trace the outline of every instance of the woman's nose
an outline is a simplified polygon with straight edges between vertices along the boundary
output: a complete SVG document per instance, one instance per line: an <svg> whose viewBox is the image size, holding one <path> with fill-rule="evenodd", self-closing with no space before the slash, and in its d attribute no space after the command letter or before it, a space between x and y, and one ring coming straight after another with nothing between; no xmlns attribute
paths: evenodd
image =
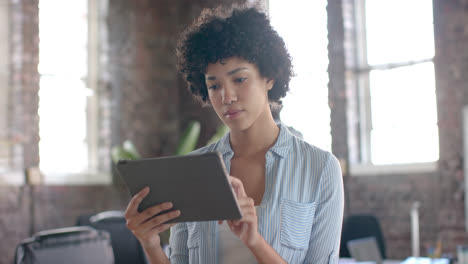
<svg viewBox="0 0 468 264"><path fill-rule="evenodd" d="M237 97L234 89L232 88L234 87L229 87L227 84L223 89L223 104L229 105L233 102L237 101Z"/></svg>

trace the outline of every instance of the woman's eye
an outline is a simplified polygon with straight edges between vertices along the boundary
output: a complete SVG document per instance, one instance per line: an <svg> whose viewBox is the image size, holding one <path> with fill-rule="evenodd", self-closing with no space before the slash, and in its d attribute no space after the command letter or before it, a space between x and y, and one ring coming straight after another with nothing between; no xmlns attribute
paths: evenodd
<svg viewBox="0 0 468 264"><path fill-rule="evenodd" d="M216 90L218 87L215 83L214 85L210 85L208 88L212 90Z"/></svg>
<svg viewBox="0 0 468 264"><path fill-rule="evenodd" d="M236 83L240 83L244 82L247 78L243 77L245 78L236 78L235 81Z"/></svg>

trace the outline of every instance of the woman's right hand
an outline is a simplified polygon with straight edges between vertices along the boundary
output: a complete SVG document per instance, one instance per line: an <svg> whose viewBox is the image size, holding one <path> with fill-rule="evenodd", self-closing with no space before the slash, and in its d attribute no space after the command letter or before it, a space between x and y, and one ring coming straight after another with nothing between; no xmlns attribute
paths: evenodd
<svg viewBox="0 0 468 264"><path fill-rule="evenodd" d="M169 220L177 217L181 214L179 210L171 211L153 218L152 217L165 210L172 208L172 203L168 202L156 205L146 209L142 213L138 212L138 207L144 197L148 195L149 191L149 187L145 187L131 199L126 210L124 215L126 219L127 227L136 237L144 249L148 249L160 247L160 239L159 234L173 226L175 224L164 224Z"/></svg>

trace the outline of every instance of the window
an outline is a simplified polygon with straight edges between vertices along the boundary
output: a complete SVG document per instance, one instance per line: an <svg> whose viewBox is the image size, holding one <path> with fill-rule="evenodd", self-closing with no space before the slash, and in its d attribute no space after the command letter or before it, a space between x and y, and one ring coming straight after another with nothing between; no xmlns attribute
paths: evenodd
<svg viewBox="0 0 468 264"><path fill-rule="evenodd" d="M434 65L432 61L434 54L433 22L432 1L428 0L419 0L409 1L397 0L391 1L375 0L371 1L360 0L356 2L356 13L358 60L359 111L360 117L360 136L361 162L365 165L384 165L430 163L438 160L439 155Z"/></svg>
<svg viewBox="0 0 468 264"><path fill-rule="evenodd" d="M328 65L327 36L327 14L326 7L327 1L293 1L269 0L269 12L272 24L284 41L293 60L294 71L297 75L291 80L290 87L291 91L283 100L284 107L281 112L281 120L286 124L301 132L306 141L322 149L330 151L331 147L330 109L328 105L328 76L327 69ZM303 28L307 28L307 34L304 34Z"/></svg>
<svg viewBox="0 0 468 264"><path fill-rule="evenodd" d="M40 168L45 177L45 182L51 184L73 183L108 182L110 177L97 174L96 105L96 97L95 90L96 86L97 32L96 34L97 20L96 1L90 0L70 1L50 0L48 1L39 1L39 34L40 38L39 51L39 71L40 75L39 110L40 121L39 126L40 140L39 144L40 160Z"/></svg>

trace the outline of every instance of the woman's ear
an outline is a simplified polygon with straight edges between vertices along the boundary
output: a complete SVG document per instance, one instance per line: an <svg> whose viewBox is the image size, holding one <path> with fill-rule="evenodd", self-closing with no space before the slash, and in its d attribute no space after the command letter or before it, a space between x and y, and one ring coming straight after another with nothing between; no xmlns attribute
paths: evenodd
<svg viewBox="0 0 468 264"><path fill-rule="evenodd" d="M271 90L273 88L274 84L274 79L270 79L268 80L267 81L267 90Z"/></svg>

